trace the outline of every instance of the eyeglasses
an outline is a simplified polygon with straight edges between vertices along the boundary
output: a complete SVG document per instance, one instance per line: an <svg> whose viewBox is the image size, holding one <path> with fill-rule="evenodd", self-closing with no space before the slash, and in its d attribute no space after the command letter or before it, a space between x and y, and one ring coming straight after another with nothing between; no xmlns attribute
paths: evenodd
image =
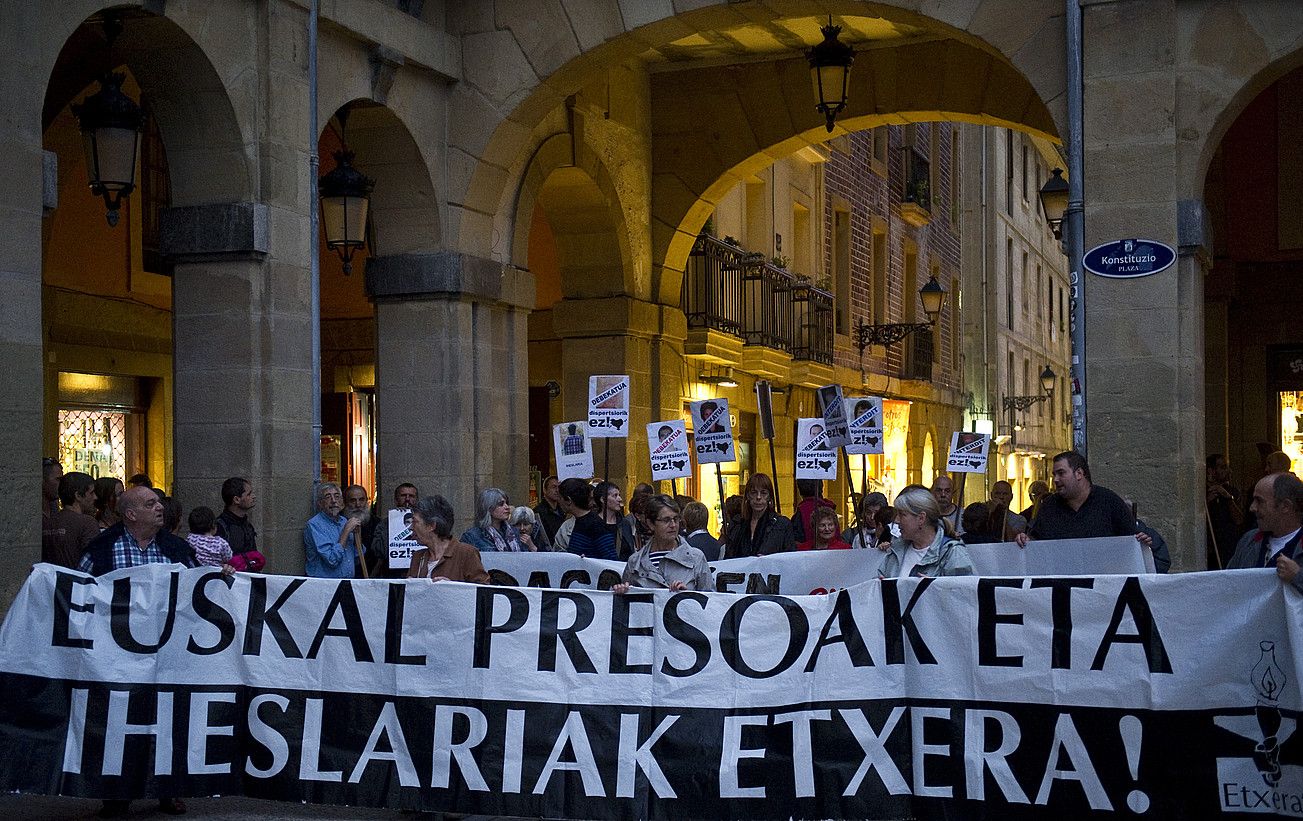
<svg viewBox="0 0 1303 821"><path fill-rule="evenodd" d="M659 523L668 524L677 524L681 521L679 516L674 516L672 517L658 517L655 521Z"/></svg>

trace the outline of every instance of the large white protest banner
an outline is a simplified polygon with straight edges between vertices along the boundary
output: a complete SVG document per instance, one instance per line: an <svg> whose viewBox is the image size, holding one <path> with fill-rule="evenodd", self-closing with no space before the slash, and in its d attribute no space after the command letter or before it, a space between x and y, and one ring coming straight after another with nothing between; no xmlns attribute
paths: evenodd
<svg viewBox="0 0 1303 821"><path fill-rule="evenodd" d="M647 436L652 477L655 481L689 477L693 474L685 423L681 420L668 420L660 422L652 422L647 425Z"/></svg>
<svg viewBox="0 0 1303 821"><path fill-rule="evenodd" d="M876 549L790 552L723 560L711 563L717 592L799 595L818 594L876 580L884 554ZM974 545L969 551L976 574L995 577L1128 574L1152 573L1154 568L1148 549L1141 546L1133 536L1088 539L1030 542L1025 549L1014 543ZM625 563L592 559L564 552L545 553L482 552L482 562L495 584L514 586L607 589L619 582Z"/></svg>
<svg viewBox="0 0 1303 821"><path fill-rule="evenodd" d="M1303 599L1268 569L1148 576L888 579L816 596L520 588L412 581L307 579L149 565L94 578L49 564L34 569L0 626L0 787L8 791L106 798L245 794L288 801L552 818L1121 818L1202 819L1227 811L1303 816L1303 733L1298 733L1303 672Z"/></svg>
<svg viewBox="0 0 1303 821"><path fill-rule="evenodd" d="M838 462L836 449L829 442L824 418L798 418L795 438L796 448L794 463L794 474L796 479L815 479L832 481L836 479Z"/></svg>
<svg viewBox="0 0 1303 821"><path fill-rule="evenodd" d="M412 514L409 509L396 508L388 511L388 531L389 535L388 552L388 567L392 569L409 569L412 552L422 547L415 538L411 526Z"/></svg>
<svg viewBox="0 0 1303 821"><path fill-rule="evenodd" d="M728 400L720 398L691 402L690 408L694 423L694 440L696 456L699 463L729 463L735 461L734 446Z"/></svg>
<svg viewBox="0 0 1303 821"><path fill-rule="evenodd" d="M589 377L589 392L587 421L589 436L593 438L609 438L624 437L628 435L629 399L630 381L628 375L594 375Z"/></svg>
<svg viewBox="0 0 1303 821"><path fill-rule="evenodd" d="M844 399L849 427L849 442L844 448L847 453L864 455L884 453L884 440L882 398L877 397L852 397Z"/></svg>
<svg viewBox="0 0 1303 821"><path fill-rule="evenodd" d="M586 480L594 475L591 439L588 435L585 422L570 422L553 426L554 448L558 479L563 481L568 478L578 478Z"/></svg>

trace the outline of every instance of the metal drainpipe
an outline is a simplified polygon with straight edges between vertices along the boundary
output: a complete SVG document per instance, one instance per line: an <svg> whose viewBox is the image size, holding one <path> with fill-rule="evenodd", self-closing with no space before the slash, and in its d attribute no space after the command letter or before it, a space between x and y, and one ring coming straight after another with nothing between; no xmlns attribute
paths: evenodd
<svg viewBox="0 0 1303 821"><path fill-rule="evenodd" d="M1075 450L1085 456L1087 451L1087 410L1086 405L1087 389L1085 331L1084 269L1082 265L1084 250L1083 129L1083 72L1082 9L1079 0L1065 0L1067 63L1067 85L1069 201L1064 217L1064 234L1069 266L1071 304L1070 325L1072 356L1073 444Z"/></svg>
<svg viewBox="0 0 1303 821"><path fill-rule="evenodd" d="M320 292L319 229L319 211L317 182L319 175L318 142L319 138L318 107L318 31L319 14L318 0L310 0L309 7L308 34L309 144L309 218L310 316L311 340L312 470L313 479L311 509L315 509L317 490L321 480L321 445L322 423L321 382Z"/></svg>

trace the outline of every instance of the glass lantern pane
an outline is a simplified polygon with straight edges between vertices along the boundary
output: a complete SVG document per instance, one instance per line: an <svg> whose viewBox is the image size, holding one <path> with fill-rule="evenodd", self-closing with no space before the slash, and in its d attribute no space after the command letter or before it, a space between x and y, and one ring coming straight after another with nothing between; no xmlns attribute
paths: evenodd
<svg viewBox="0 0 1303 821"><path fill-rule="evenodd" d="M101 128L96 130L95 147L97 152L99 176L98 181L107 191L119 191L134 185L136 152L138 145L139 133L133 129L113 128Z"/></svg>

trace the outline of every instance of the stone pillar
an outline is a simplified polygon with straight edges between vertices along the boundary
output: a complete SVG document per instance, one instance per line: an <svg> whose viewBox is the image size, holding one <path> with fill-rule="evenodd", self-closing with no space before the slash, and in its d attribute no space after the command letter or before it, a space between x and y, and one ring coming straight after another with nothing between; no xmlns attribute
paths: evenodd
<svg viewBox="0 0 1303 821"><path fill-rule="evenodd" d="M686 335L686 323L682 312L671 306L642 301L625 295L596 298L562 300L553 308L553 328L562 339L562 394L564 421L587 418L588 376L595 374L629 374L631 382L630 420L628 436L611 440L608 477L628 496L633 484L651 480L645 426L652 421L680 418L682 348ZM603 476L605 464L603 440L594 440L594 465L596 476Z"/></svg>
<svg viewBox="0 0 1303 821"><path fill-rule="evenodd" d="M0 553L0 610L6 609L25 580L32 565L40 560L41 457L42 453L43 424L42 247L42 153L39 108L32 112L16 112L0 132L0 148L9 193L0 204L0 313L0 355L5 363L0 405L5 423L0 429L0 491L9 502L0 513L0 533L5 534L5 548ZM31 98L30 75L21 70L2 73L0 86L12 101Z"/></svg>
<svg viewBox="0 0 1303 821"><path fill-rule="evenodd" d="M452 505L456 515L455 536L473 523L476 492L486 487L501 487L515 505L528 500L528 309L533 306L534 286L532 275L504 264L449 251L370 258L366 267L367 288L376 305L377 358L378 498L390 505L394 486L405 481L415 484L423 495L443 495Z"/></svg>
<svg viewBox="0 0 1303 821"><path fill-rule="evenodd" d="M302 573L301 529L311 512L312 457L310 316L308 305L308 271L300 265L278 264L269 255L269 207L245 202L169 209L162 217L162 247L174 264L173 299L175 395L175 493L186 509L202 504L221 510L220 485L227 477L244 476L253 483L259 501L252 515L271 572Z"/></svg>
<svg viewBox="0 0 1303 821"><path fill-rule="evenodd" d="M1202 267L1197 254L1185 253L1167 270L1140 279L1120 280L1085 275L1089 458L1095 481L1137 501L1141 516L1164 535L1172 551L1173 571L1203 567L1204 352ZM1172 114L1177 104L1177 80L1172 49L1133 49L1136 38L1119 36L1120 31L1136 33L1142 24L1144 41L1171 42L1176 38L1176 13L1173 0L1137 0L1123 4L1087 4L1084 10L1084 51L1086 247L1127 237L1153 238L1175 247L1195 244L1180 239L1181 206L1177 194L1178 140Z"/></svg>

